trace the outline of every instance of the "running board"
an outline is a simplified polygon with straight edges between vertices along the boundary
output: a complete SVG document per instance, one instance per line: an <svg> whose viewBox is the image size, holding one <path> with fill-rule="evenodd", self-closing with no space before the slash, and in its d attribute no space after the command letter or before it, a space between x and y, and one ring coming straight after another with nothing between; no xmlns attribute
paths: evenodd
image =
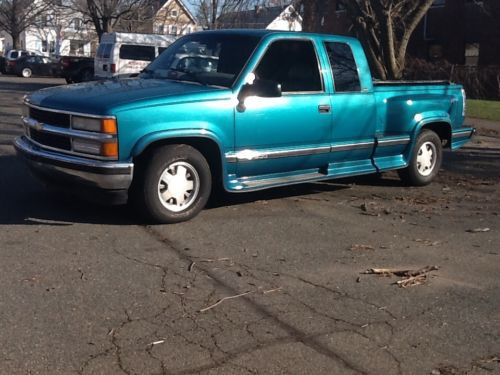
<svg viewBox="0 0 500 375"><path fill-rule="evenodd" d="M266 189L286 185L290 185L303 183L317 181L323 179L331 179L332 177L322 173L316 172L311 172L298 175L289 176L282 176L263 178L260 175L259 178L254 178L244 177L230 180L229 185L230 191L252 191Z"/></svg>

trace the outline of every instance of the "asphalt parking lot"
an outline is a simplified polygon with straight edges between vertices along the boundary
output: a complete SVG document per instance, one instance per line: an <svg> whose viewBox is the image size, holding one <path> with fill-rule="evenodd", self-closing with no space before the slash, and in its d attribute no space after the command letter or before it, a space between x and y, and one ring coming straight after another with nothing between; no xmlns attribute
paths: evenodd
<svg viewBox="0 0 500 375"><path fill-rule="evenodd" d="M402 187L395 173L352 179L302 185L249 194L225 196L188 223L152 226L142 224L128 207L102 207L47 189L31 176L21 161L16 158L11 142L21 131L19 118L23 93L51 85L64 84L63 80L44 78L25 79L0 75L0 374L443 374L500 374L500 125L478 122L482 127L476 140L460 153L447 153L437 182L422 188ZM422 284L403 288L395 284L402 278L361 273L370 268L418 269L427 266L437 266Z"/></svg>

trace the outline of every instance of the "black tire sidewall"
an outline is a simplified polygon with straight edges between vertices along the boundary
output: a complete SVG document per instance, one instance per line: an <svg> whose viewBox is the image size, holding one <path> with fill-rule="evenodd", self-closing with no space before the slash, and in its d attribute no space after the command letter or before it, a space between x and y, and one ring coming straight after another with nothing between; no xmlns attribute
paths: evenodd
<svg viewBox="0 0 500 375"><path fill-rule="evenodd" d="M206 160L200 152L191 146L185 145L168 145L157 149L153 152L147 163L144 173L141 192L142 197L141 201L144 203L143 211L149 219L159 223L175 223L189 220L195 216L203 209L207 202L211 192L212 178L209 166ZM178 212L174 212L170 211L163 205L158 196L158 184L161 176L167 167L173 163L183 161L189 163L196 169L200 180L200 184L199 191L194 203L185 210Z"/></svg>
<svg viewBox="0 0 500 375"><path fill-rule="evenodd" d="M408 175L409 183L416 186L423 186L428 184L432 182L437 175L441 166L442 160L442 147L441 140L438 135L434 132L430 130L423 130L419 135L416 142L415 147L413 151L412 156L408 169ZM431 174L427 176L423 176L418 170L417 163L417 159L418 153L421 147L425 142L430 142L434 144L436 149L436 159L434 167Z"/></svg>

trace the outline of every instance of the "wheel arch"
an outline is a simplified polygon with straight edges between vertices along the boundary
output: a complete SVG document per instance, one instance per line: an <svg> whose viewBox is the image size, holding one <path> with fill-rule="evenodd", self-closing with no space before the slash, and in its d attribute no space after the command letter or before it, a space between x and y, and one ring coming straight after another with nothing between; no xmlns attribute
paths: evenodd
<svg viewBox="0 0 500 375"><path fill-rule="evenodd" d="M208 163L212 174L213 184L223 184L224 178L224 170L222 148L220 144L217 141L210 137L198 135L191 136L180 136L166 137L153 140L147 144L143 144L140 148L136 148L133 158L137 173L141 173L141 167L151 156L155 150L166 145L181 144L189 145L197 150L204 156Z"/></svg>
<svg viewBox="0 0 500 375"><path fill-rule="evenodd" d="M434 132L438 135L442 142L444 148L450 148L452 139L452 127L450 123L446 121L432 121L426 123L421 126L419 131L417 135L424 130L430 130Z"/></svg>
<svg viewBox="0 0 500 375"><path fill-rule="evenodd" d="M436 133L441 140L444 148L450 148L452 139L452 125L448 114L433 113L432 115L422 117L419 121L414 124L412 135L411 137L412 141L405 154L405 160L407 165L413 152L418 136L425 130L430 130Z"/></svg>

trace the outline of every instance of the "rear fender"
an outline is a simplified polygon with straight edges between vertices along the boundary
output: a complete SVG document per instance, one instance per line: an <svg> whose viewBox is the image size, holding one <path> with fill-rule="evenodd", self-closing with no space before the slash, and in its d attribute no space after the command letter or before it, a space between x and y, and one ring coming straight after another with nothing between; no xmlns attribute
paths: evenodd
<svg viewBox="0 0 500 375"><path fill-rule="evenodd" d="M429 127L434 124L445 127L442 133L437 132L442 140L445 133L449 144L451 139L451 135L452 125L450 117L448 112L442 111L430 111L432 112L419 113L414 116L412 124L412 128L413 130L410 135L411 139L411 142L404 156L407 164L408 164L413 153L418 135L425 129Z"/></svg>

